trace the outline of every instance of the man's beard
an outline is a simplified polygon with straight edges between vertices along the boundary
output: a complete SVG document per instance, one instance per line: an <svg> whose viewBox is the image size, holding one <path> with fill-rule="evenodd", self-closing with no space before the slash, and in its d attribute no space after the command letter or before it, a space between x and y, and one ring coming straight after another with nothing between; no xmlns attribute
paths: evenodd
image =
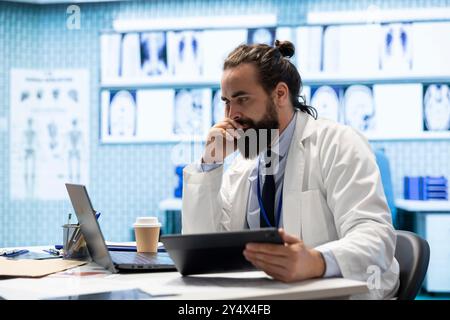
<svg viewBox="0 0 450 320"><path fill-rule="evenodd" d="M268 148L274 140L278 137L279 121L278 115L276 111L276 106L271 99L266 106L266 111L263 117L260 121L256 122L251 119L243 118L235 121L244 126L244 134L237 140L237 148L244 158L249 159L253 159Z"/></svg>

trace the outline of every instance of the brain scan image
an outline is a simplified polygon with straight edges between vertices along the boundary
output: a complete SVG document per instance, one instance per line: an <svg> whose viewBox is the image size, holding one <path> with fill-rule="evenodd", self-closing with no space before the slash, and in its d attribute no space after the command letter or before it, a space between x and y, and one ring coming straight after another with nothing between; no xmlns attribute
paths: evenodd
<svg viewBox="0 0 450 320"><path fill-rule="evenodd" d="M329 86L322 86L313 91L310 105L317 110L319 118L323 118L331 120L338 121L339 109L340 104L338 95L335 89Z"/></svg>
<svg viewBox="0 0 450 320"><path fill-rule="evenodd" d="M225 105L221 98L221 90L216 90L213 94L212 109L213 107L212 114L212 125L213 125L220 121L224 119L225 111Z"/></svg>
<svg viewBox="0 0 450 320"><path fill-rule="evenodd" d="M175 112L174 133L177 134L199 135L203 133L203 117L202 94L202 90L188 90L184 89L176 91L175 96Z"/></svg>
<svg viewBox="0 0 450 320"><path fill-rule="evenodd" d="M413 64L412 53L411 32L410 30L411 24L407 23L397 23L393 24L389 24L382 26L382 31L380 57L380 64L379 66L380 70L397 71L404 71L411 70Z"/></svg>
<svg viewBox="0 0 450 320"><path fill-rule="evenodd" d="M167 70L167 57L166 34L163 32L153 32L151 33L144 33L140 34L141 63L141 67L143 72L145 76L161 75L166 74Z"/></svg>
<svg viewBox="0 0 450 320"><path fill-rule="evenodd" d="M248 32L248 36L247 43L250 44L266 44L270 46L273 46L275 41L275 28L258 28L256 29L249 29Z"/></svg>
<svg viewBox="0 0 450 320"><path fill-rule="evenodd" d="M425 92L423 108L424 108L424 129L427 131L445 131L450 130L450 93L449 86L444 84L432 84L434 85L429 85Z"/></svg>
<svg viewBox="0 0 450 320"><path fill-rule="evenodd" d="M362 132L373 130L375 125L374 117L375 115L375 106L372 91L370 87L362 85L352 85L346 89L344 96L344 123Z"/></svg>
<svg viewBox="0 0 450 320"><path fill-rule="evenodd" d="M121 90L117 92L111 92L109 109L108 134L115 137L130 137L136 135L136 101L135 96L136 96L134 91Z"/></svg>

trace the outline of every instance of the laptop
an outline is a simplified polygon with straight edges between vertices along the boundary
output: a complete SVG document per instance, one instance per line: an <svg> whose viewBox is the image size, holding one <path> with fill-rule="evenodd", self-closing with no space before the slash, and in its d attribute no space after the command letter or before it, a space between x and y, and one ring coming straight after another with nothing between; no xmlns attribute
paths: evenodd
<svg viewBox="0 0 450 320"><path fill-rule="evenodd" d="M90 255L93 261L108 270L114 273L123 272L135 272L168 271L177 271L173 262L167 252L150 253L142 253L126 251L108 251L104 238L97 220L95 217L95 213L86 188L84 185L70 184L65 184L80 226L81 231L87 246Z"/></svg>

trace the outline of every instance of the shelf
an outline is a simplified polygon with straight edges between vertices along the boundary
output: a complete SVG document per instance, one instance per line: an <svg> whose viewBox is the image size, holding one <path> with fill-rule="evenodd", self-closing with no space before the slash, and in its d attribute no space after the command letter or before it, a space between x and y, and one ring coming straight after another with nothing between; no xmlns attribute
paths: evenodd
<svg viewBox="0 0 450 320"><path fill-rule="evenodd" d="M185 77L172 77L144 78L140 78L128 79L124 78L112 79L102 82L100 86L104 89L158 89L197 88L214 87L219 88L220 86L220 80L217 78L208 77L210 78L205 77L201 79L194 80L190 80Z"/></svg>
<svg viewBox="0 0 450 320"><path fill-rule="evenodd" d="M450 201L446 200L432 200L424 201L414 200L396 199L395 202L397 208L407 211L412 212L446 212L450 213Z"/></svg>
<svg viewBox="0 0 450 320"><path fill-rule="evenodd" d="M412 73L403 75L396 74L376 73L362 77L357 75L348 74L344 75L322 74L301 74L303 85L308 86L333 85L370 84L421 83L441 83L450 82L450 75L428 75L416 73ZM109 79L102 82L100 87L104 89L136 89L189 88L202 88L207 87L220 88L220 77L204 77L193 80L189 77L185 77L163 76L164 77L142 78L123 78Z"/></svg>
<svg viewBox="0 0 450 320"><path fill-rule="evenodd" d="M366 134L364 135L368 140L372 142L381 141L405 141L412 140L410 141L419 140L450 140L450 131L448 132L424 132L422 133L414 134L407 136L386 136Z"/></svg>
<svg viewBox="0 0 450 320"><path fill-rule="evenodd" d="M386 73L376 72L378 73L368 74L362 77L360 75L352 74L341 75L325 74L308 74L302 75L302 80L304 85L322 85L326 84L333 85L358 84L373 84L418 83L435 83L450 82L450 75L446 75L442 74L438 75L433 75L417 73L401 74Z"/></svg>

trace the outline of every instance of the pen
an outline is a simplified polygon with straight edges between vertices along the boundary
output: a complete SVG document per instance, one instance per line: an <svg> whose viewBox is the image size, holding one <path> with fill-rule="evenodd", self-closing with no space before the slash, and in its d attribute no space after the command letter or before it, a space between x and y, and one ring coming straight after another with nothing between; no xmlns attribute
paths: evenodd
<svg viewBox="0 0 450 320"><path fill-rule="evenodd" d="M23 254L28 253L29 251L25 249L13 249L11 250L0 250L0 256L10 257L14 257Z"/></svg>
<svg viewBox="0 0 450 320"><path fill-rule="evenodd" d="M60 254L59 250L53 249L54 248L50 248L46 250L42 250L45 252L49 253L53 255L59 256Z"/></svg>

